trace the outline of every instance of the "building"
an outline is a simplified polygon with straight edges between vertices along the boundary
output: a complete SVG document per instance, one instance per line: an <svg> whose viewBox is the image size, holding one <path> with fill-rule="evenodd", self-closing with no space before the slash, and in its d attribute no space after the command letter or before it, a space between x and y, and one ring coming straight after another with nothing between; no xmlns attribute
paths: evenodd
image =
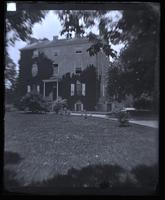
<svg viewBox="0 0 165 200"><path fill-rule="evenodd" d="M20 50L21 54L20 65L20 74L21 94L22 96L27 92L35 91L41 94L45 98L49 99L51 101L56 100L60 96L67 99L70 103L69 106L71 110L79 111L86 110L93 110L106 111L111 109L107 101L106 86L106 79L107 69L109 65L109 59L103 52L99 52L96 56L90 56L87 50L91 45L87 38L83 37L83 38L78 37L71 39L60 39L56 36L54 36L52 41L46 40L39 41L26 46ZM90 76L88 79L84 79L78 78L85 69L90 66L94 66L98 82L90 82ZM39 58L41 54L51 61L51 68L46 64L44 65ZM61 84L64 77L70 77L69 87ZM43 76L39 75L41 70ZM88 88L93 89L90 92ZM92 106L88 106L89 103ZM90 99L87 97L91 96Z"/></svg>

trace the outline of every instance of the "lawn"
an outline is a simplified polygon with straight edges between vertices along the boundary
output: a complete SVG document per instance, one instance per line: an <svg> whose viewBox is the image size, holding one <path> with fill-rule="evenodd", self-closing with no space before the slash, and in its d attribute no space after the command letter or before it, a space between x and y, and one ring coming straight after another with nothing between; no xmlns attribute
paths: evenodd
<svg viewBox="0 0 165 200"><path fill-rule="evenodd" d="M128 127L119 127L118 122L105 119L90 117L86 119L81 116L64 116L53 114L27 114L12 112L7 112L5 115L5 168L8 170L13 170L15 173L15 178L26 185L31 183L50 179L57 174L67 174L68 170L72 168L79 169L92 165L104 164L118 165L125 169L130 170L135 167L142 164L148 166L154 165L158 160L158 130L156 129L133 124Z"/></svg>

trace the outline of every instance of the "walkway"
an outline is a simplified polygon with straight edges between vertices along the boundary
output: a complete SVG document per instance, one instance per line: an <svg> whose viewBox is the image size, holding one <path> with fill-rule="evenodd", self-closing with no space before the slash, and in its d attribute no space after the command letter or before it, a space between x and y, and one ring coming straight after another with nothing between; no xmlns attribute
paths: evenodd
<svg viewBox="0 0 165 200"><path fill-rule="evenodd" d="M158 128L159 126L159 124L157 120L129 120L130 123L141 125L154 128ZM117 118L113 118L106 116L108 115L102 114L89 114L89 113L85 115L92 117L96 117L108 119L117 121ZM84 116L84 113L71 113L71 115L78 116Z"/></svg>

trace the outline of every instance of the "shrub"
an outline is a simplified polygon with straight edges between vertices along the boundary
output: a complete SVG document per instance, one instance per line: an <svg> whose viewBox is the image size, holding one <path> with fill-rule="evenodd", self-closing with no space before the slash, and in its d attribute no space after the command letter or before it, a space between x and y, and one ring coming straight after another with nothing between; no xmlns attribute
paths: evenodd
<svg viewBox="0 0 165 200"><path fill-rule="evenodd" d="M67 100L65 99L60 98L62 97L58 97L57 100L56 99L53 103L53 112L54 110L57 114L62 110L67 107Z"/></svg>
<svg viewBox="0 0 165 200"><path fill-rule="evenodd" d="M35 112L48 111L46 102L42 97L42 96L37 93L27 93L26 95L22 97L19 104L19 108L22 110L26 110L27 109L28 111Z"/></svg>
<svg viewBox="0 0 165 200"><path fill-rule="evenodd" d="M156 186L158 183L159 172L158 165L156 164L151 166L140 165L136 167L132 170L132 172L135 176L139 183L142 187L146 186L155 187L156 189Z"/></svg>
<svg viewBox="0 0 165 200"><path fill-rule="evenodd" d="M138 109L152 109L153 104L153 100L152 99L149 95L145 94L142 94L140 97L135 99L134 103L134 107Z"/></svg>
<svg viewBox="0 0 165 200"><path fill-rule="evenodd" d="M120 124L120 126L128 126L129 119L128 121L129 115L127 111L125 111L121 110L117 115L118 115L118 120Z"/></svg>

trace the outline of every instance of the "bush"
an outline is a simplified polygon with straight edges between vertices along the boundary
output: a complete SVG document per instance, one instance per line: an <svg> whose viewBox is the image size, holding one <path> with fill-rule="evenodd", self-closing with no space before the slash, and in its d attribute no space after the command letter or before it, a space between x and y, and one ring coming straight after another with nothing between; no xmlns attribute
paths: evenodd
<svg viewBox="0 0 165 200"><path fill-rule="evenodd" d="M135 176L139 183L142 187L146 186L155 187L155 189L159 181L158 180L159 172L158 165L155 164L155 165L149 167L144 165L140 165L136 167L132 170L132 174L133 172Z"/></svg>
<svg viewBox="0 0 165 200"><path fill-rule="evenodd" d="M46 101L37 93L27 93L26 95L22 97L19 103L19 109L22 110L27 110L33 112L39 112L46 111L44 112L48 111Z"/></svg>
<svg viewBox="0 0 165 200"><path fill-rule="evenodd" d="M127 111L122 111L122 110L117 114L118 116L118 120L120 124L120 126L128 126L128 125L129 119L128 121L129 115Z"/></svg>
<svg viewBox="0 0 165 200"><path fill-rule="evenodd" d="M153 101L151 97L146 94L142 94L140 97L140 98L135 99L134 103L134 107L138 109L150 109L148 110L152 109L153 103Z"/></svg>
<svg viewBox="0 0 165 200"><path fill-rule="evenodd" d="M53 102L53 111L55 111L58 115L59 112L65 108L67 108L67 100L65 99L60 98L62 97L58 97L58 99Z"/></svg>

